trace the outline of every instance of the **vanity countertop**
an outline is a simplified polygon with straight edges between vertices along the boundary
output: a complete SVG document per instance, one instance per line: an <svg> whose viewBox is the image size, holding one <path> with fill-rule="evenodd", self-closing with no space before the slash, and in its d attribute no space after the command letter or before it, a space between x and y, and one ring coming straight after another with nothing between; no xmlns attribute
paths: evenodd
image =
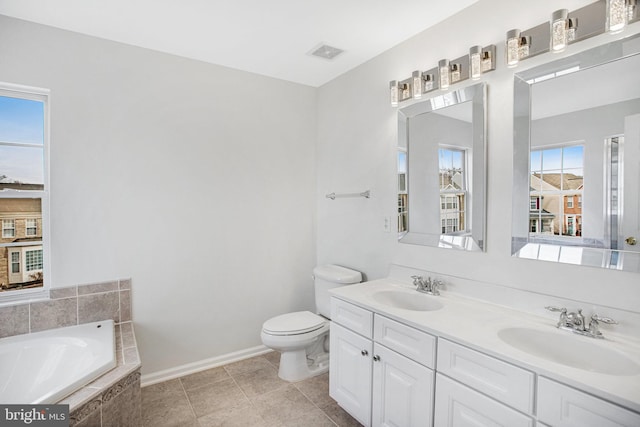
<svg viewBox="0 0 640 427"><path fill-rule="evenodd" d="M640 343L632 338L615 334L610 328L603 328L604 340L581 336L557 329L553 319L462 296L451 292L441 291L441 296L430 296L418 293L413 285L394 279L379 279L364 283L336 288L330 291L333 296L401 322L433 335L454 341L532 371L547 378L554 379L640 413L640 369L633 375L612 375L571 367L539 357L511 346L498 337L498 332L507 328L526 328L567 337L567 345L578 340L621 353L640 367ZM405 292L416 292L416 297L437 299L444 307L433 311L417 311L394 307L377 301L374 296L377 292L390 290Z"/></svg>

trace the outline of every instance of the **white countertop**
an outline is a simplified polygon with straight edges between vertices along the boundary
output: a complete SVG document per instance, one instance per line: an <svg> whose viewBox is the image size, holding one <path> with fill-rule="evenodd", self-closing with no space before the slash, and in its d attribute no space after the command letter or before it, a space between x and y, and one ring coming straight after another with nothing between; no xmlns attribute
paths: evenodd
<svg viewBox="0 0 640 427"><path fill-rule="evenodd" d="M414 286L392 279L379 279L359 284L341 287L330 290L333 296L386 316L431 334L454 341L547 377L569 385L640 413L640 372L635 375L610 375L571 367L530 354L513 347L500 339L498 333L501 329L517 327L529 328L565 336L568 347L575 340L587 340L588 343L621 353L640 366L640 343L626 337L604 330L605 339L596 339L557 329L554 322L547 318L447 292L441 290L441 296L430 296L417 293ZM416 311L393 307L374 300L373 294L383 290L396 290L402 292L415 293L421 297L433 298L444 305L441 309L433 311Z"/></svg>

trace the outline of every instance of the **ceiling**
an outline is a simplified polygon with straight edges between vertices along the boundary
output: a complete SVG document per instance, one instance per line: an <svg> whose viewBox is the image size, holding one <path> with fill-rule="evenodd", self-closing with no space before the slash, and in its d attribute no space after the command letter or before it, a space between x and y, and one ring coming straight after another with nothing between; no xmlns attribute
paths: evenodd
<svg viewBox="0 0 640 427"><path fill-rule="evenodd" d="M0 14L94 36L316 87L325 83L469 6L478 0L202 0L0 0ZM332 60L311 56L309 52L324 43L345 51Z"/></svg>

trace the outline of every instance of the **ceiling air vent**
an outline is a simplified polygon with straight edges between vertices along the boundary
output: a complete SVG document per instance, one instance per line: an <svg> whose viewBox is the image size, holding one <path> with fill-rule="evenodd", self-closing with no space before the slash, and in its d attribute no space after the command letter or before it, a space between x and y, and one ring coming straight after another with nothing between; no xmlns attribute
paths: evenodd
<svg viewBox="0 0 640 427"><path fill-rule="evenodd" d="M344 52L343 50L324 44L321 45L311 50L310 55L326 59L331 60L340 54Z"/></svg>

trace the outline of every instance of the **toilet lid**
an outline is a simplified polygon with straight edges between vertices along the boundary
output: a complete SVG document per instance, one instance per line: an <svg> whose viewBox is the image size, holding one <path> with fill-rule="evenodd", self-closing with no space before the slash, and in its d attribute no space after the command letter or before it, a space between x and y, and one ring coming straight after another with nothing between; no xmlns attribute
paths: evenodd
<svg viewBox="0 0 640 427"><path fill-rule="evenodd" d="M301 334L313 331L322 327L327 320L309 311L300 311L277 316L266 321L263 325L263 330L268 333L274 335L288 335Z"/></svg>

